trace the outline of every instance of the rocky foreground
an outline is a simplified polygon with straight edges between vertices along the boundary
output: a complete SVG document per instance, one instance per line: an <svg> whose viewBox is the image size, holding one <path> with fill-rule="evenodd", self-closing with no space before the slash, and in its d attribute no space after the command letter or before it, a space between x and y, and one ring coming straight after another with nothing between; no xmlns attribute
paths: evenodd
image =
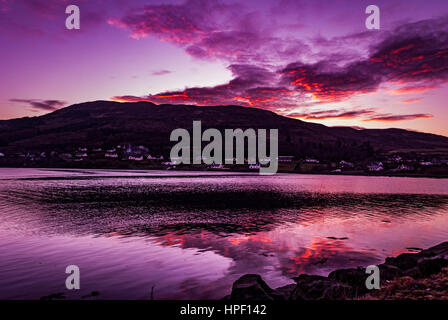
<svg viewBox="0 0 448 320"><path fill-rule="evenodd" d="M362 267L336 270L330 273L327 277L302 274L294 278L295 283L275 289L270 288L258 274L247 274L239 278L233 285L231 294L223 299L238 300L339 300L362 299L433 299L437 300L448 299L448 241L417 253L406 253L393 258L386 258L385 263L378 266L380 271L381 286L379 290L367 290L365 280L369 276Z"/></svg>

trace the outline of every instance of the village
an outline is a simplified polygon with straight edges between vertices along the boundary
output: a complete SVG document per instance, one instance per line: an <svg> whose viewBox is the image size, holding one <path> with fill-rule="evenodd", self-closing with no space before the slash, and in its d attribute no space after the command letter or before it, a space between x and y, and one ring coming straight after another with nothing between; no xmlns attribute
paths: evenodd
<svg viewBox="0 0 448 320"><path fill-rule="evenodd" d="M12 153L0 152L0 167L28 167L97 168L164 170L196 170L227 171L255 171L266 165L267 159L258 159L257 164L250 164L246 158L243 164L236 164L236 159L225 159L224 164L203 164L206 159L202 158L201 164L182 164L181 160L171 159L166 155L152 153L149 147L141 145L123 144L112 147L89 147L81 146L73 148L70 152L45 151L39 152L31 152L25 151ZM358 161L318 159L312 156L302 157L291 155L278 155L278 172L289 173L340 174L357 175L381 175L404 176L431 176L444 177L448 176L448 156L443 154L437 155L389 153L377 156L373 159ZM230 160L234 160L234 164L226 164Z"/></svg>

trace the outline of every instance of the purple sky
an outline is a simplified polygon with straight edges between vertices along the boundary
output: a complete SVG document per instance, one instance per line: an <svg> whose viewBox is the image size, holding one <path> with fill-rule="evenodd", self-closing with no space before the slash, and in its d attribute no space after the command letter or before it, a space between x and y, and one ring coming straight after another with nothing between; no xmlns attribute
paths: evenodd
<svg viewBox="0 0 448 320"><path fill-rule="evenodd" d="M151 101L157 103L182 103L204 105L222 105L235 104L272 110L280 114L333 126L346 125L372 128L397 127L448 135L448 114L445 110L448 95L448 0L392 0L379 1L347 0L207 1L89 0L0 0L0 38L2 45L0 56L0 119L40 115L74 103L101 99L123 101ZM381 30L367 30L365 26L365 7L375 3L381 10ZM65 6L77 4L81 11L81 30L65 29Z"/></svg>

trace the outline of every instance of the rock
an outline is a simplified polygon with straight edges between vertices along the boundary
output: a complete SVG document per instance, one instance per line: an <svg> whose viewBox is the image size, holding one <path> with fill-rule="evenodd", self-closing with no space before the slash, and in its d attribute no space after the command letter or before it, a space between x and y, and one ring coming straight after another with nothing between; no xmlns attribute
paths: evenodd
<svg viewBox="0 0 448 320"><path fill-rule="evenodd" d="M302 274L298 277L294 279L296 281L297 285L290 297L291 300L333 300L342 299L353 296L354 292L352 287L334 280L332 280L326 277L309 275Z"/></svg>
<svg viewBox="0 0 448 320"><path fill-rule="evenodd" d="M93 297L99 296L99 292L97 291L92 291L91 293L87 295L83 295L81 298L83 299Z"/></svg>
<svg viewBox="0 0 448 320"><path fill-rule="evenodd" d="M328 278L348 285L354 289L354 295L356 296L364 294L368 291L365 284L365 280L369 275L365 273L365 268L358 268L356 269L352 268L350 269L342 269L333 271L329 274Z"/></svg>
<svg viewBox="0 0 448 320"><path fill-rule="evenodd" d="M66 299L66 295L65 297L64 293L57 293L53 294L46 296L41 297L40 300L61 300Z"/></svg>
<svg viewBox="0 0 448 320"><path fill-rule="evenodd" d="M419 278L420 276L420 272L418 268L418 264L417 266L411 269L406 270L404 273L405 276L408 276L414 278Z"/></svg>
<svg viewBox="0 0 448 320"><path fill-rule="evenodd" d="M232 288L232 292L230 296L230 300L284 300L283 295L278 293L267 285L263 280L260 275L256 274L246 274L241 277L234 283Z"/></svg>
<svg viewBox="0 0 448 320"><path fill-rule="evenodd" d="M356 268L335 270L327 277L303 274L295 278L296 284L289 285L275 289L271 289L258 274L250 274L242 276L233 284L232 293L224 299L239 300L338 300L356 298L368 293L375 296L374 292L366 288L365 281L369 275L365 273L365 268ZM424 288L424 283L418 284L422 277L425 282L432 275L448 269L443 269L448 267L448 241L431 248L415 253L405 253L393 258L387 258L384 264L378 265L380 272L380 278L383 286L386 282L394 280L392 285L387 286L383 293L385 297L393 297L397 299L405 298L407 294L419 295ZM435 291L434 295L438 296L439 291ZM316 263L326 263L319 261Z"/></svg>
<svg viewBox="0 0 448 320"><path fill-rule="evenodd" d="M382 264L378 266L380 270L380 278L381 282L392 280L396 279L402 276L403 276L403 271L399 268L395 266L386 264Z"/></svg>
<svg viewBox="0 0 448 320"><path fill-rule="evenodd" d="M386 258L386 264L393 266L395 266L403 271L403 274L416 278L429 276L429 275L440 272L443 267L447 266L448 260L448 242L445 242L425 250L423 250L418 253L408 253L402 254L394 258Z"/></svg>
<svg viewBox="0 0 448 320"><path fill-rule="evenodd" d="M418 265L419 276L422 277L426 277L436 273L439 273L444 267L448 266L448 260L440 258L436 258L434 259L428 259L421 261Z"/></svg>
<svg viewBox="0 0 448 320"><path fill-rule="evenodd" d="M436 258L448 259L448 242L443 242L443 243L422 251L417 254L416 255L420 257L431 258Z"/></svg>
<svg viewBox="0 0 448 320"><path fill-rule="evenodd" d="M413 289L415 282L414 278L413 278L409 276L404 276L395 281L392 285L389 286L384 290L388 296L394 295L397 291L405 289L408 290L411 288Z"/></svg>
<svg viewBox="0 0 448 320"><path fill-rule="evenodd" d="M292 292L293 292L297 285L295 284L290 284L285 286L277 288L275 290L278 294L282 295L285 300L289 300L290 297Z"/></svg>
<svg viewBox="0 0 448 320"><path fill-rule="evenodd" d="M390 265L395 266L404 271L409 270L417 266L419 258L418 255L420 254L405 253L400 255L395 258L386 258L385 263L386 264Z"/></svg>

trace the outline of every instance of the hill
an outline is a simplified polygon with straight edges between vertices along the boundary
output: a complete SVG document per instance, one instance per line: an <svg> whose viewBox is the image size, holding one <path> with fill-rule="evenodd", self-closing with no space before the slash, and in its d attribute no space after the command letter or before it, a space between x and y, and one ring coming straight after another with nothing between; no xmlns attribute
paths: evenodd
<svg viewBox="0 0 448 320"><path fill-rule="evenodd" d="M330 127L281 116L269 111L253 108L234 106L212 106L202 107L186 105L156 105L148 102L124 103L105 101L93 101L70 106L39 117L25 118L0 121L0 152L9 153L16 152L55 151L60 152L69 151L79 147L110 147L125 143L148 146L155 153L168 154L172 144L169 140L170 132L177 128L191 129L193 120L202 120L202 129L215 128L222 130L226 128L252 128L279 129L279 151L281 155L312 156L330 160L347 159L357 160L370 157L375 154L394 151L413 152L436 152L448 153L448 137L399 129L356 129L348 127Z"/></svg>

